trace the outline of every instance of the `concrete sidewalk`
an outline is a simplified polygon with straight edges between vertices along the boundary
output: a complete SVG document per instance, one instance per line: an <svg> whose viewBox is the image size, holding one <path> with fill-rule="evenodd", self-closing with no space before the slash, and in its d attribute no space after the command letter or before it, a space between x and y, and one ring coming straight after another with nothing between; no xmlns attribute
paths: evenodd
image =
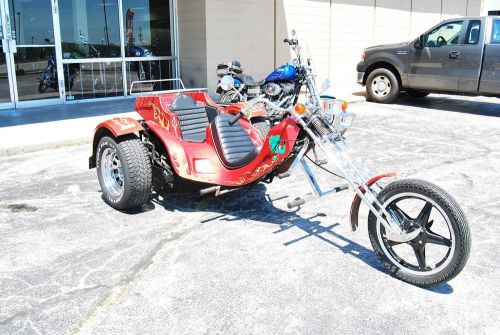
<svg viewBox="0 0 500 335"><path fill-rule="evenodd" d="M134 111L134 99L129 98L116 100L99 102L91 102L18 109L0 110L0 156L12 155L24 152L28 152L90 142L94 129L98 123L111 117L124 116L139 118L138 114Z"/></svg>

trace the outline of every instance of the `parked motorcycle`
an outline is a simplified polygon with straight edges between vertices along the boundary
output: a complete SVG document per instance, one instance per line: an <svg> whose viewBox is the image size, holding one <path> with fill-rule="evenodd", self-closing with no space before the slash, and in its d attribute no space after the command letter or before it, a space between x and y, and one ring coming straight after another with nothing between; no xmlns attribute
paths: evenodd
<svg viewBox="0 0 500 335"><path fill-rule="evenodd" d="M336 101L321 99L315 84L315 75L309 66L302 64L303 82L307 87L306 104L297 103L293 106L283 107L263 96L253 99L236 115L227 114L202 91L182 91L138 96L135 109L144 119L117 118L106 121L97 126L93 142L93 153L89 160L89 168L96 168L104 199L114 208L123 210L142 206L150 199L152 188L158 192L166 192L182 178L210 186L202 189L200 195L222 195L260 181L270 182L289 177L299 165L303 169L305 178L312 188L312 192L287 203L290 209L302 206L309 202L350 189L355 193L351 208L351 228L357 230L359 206L363 203L369 208L368 233L374 250L391 274L407 282L419 285L431 285L448 281L457 275L466 264L471 244L469 227L464 214L456 201L442 189L426 181L411 179L395 181L384 187L378 182L394 174L373 175L358 156L351 154L344 135L345 130L351 125L354 114L336 108ZM270 117L277 121L263 140L246 120L252 107L265 105ZM336 186L326 190L316 178L310 164L320 167L319 171L342 180ZM327 168L326 162L335 163L338 172ZM319 158L318 151L322 152L327 161ZM301 47L294 41L296 47L299 53Z"/></svg>
<svg viewBox="0 0 500 335"><path fill-rule="evenodd" d="M300 59L301 55L296 53L297 58L276 69L263 80L257 81L250 75L244 74L239 61L235 61L223 63L217 66L218 86L216 92L219 96L218 102L222 104L228 104L254 98L262 94L268 99L273 102L282 101L287 97L291 97L281 106L286 107L296 103L302 85L302 81L304 73L301 67L302 60ZM293 51L296 51L298 40L294 39L286 39L283 41L291 46ZM234 88L229 89L230 85Z"/></svg>
<svg viewBox="0 0 500 335"><path fill-rule="evenodd" d="M38 89L39 93L44 93L49 88L59 91L58 75L57 72L56 58L53 54L48 60L48 64L46 69L42 75L39 80L39 84ZM80 71L79 64L63 64L64 72L64 77L65 87L66 91L71 90L73 86L75 78L79 75ZM65 53L63 58L77 58L71 53Z"/></svg>

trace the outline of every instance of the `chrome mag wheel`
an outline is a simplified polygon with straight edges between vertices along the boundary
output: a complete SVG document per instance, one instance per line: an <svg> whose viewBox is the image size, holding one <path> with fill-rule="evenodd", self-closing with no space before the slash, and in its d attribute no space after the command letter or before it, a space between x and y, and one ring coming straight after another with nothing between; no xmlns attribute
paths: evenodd
<svg viewBox="0 0 500 335"><path fill-rule="evenodd" d="M115 149L108 146L103 152L101 158L101 164L102 178L104 183L104 187L109 194L114 197L118 198L123 194L124 188L124 174L123 167Z"/></svg>

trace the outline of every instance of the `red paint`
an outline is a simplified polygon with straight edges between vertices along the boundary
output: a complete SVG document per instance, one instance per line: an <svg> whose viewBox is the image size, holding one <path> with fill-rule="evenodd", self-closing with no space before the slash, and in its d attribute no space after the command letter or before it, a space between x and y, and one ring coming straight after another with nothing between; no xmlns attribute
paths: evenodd
<svg viewBox="0 0 500 335"><path fill-rule="evenodd" d="M101 123L96 127L95 131L101 128L106 128L111 131L114 136L117 137L128 134L139 132L144 130L143 126L136 120L132 118L126 117L120 118L115 118L107 120Z"/></svg>
<svg viewBox="0 0 500 335"><path fill-rule="evenodd" d="M361 203L361 199L358 194L356 194L351 205L350 214L350 216L351 226L354 232L357 228L359 223L358 220L358 216ZM368 187L370 187L375 183L380 180L384 178L389 178L395 176L395 172L389 172L391 173L387 173L376 176L367 181L365 184ZM360 189L364 194L366 191L363 186L360 186Z"/></svg>

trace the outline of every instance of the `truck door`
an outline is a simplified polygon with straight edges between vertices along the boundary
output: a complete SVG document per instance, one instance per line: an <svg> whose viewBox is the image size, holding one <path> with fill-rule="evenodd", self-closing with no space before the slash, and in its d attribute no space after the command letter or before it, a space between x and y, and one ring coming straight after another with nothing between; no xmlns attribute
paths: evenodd
<svg viewBox="0 0 500 335"><path fill-rule="evenodd" d="M500 97L500 19L494 19L491 31L486 37L486 41L484 51L483 69L482 70L479 91L482 93L489 93Z"/></svg>
<svg viewBox="0 0 500 335"><path fill-rule="evenodd" d="M484 32L485 30L481 20L477 19L478 20L470 20L466 22L467 28L463 45L461 63L461 67L459 85L459 92L477 92L481 69L481 65L483 53L484 39Z"/></svg>
<svg viewBox="0 0 500 335"><path fill-rule="evenodd" d="M464 24L464 20L456 20L458 21L447 22L436 27L424 35L424 46L420 50L414 47L410 47L409 54L409 64L408 83L411 88L416 88L449 91L457 91L459 87L460 67L462 52L461 35Z"/></svg>

